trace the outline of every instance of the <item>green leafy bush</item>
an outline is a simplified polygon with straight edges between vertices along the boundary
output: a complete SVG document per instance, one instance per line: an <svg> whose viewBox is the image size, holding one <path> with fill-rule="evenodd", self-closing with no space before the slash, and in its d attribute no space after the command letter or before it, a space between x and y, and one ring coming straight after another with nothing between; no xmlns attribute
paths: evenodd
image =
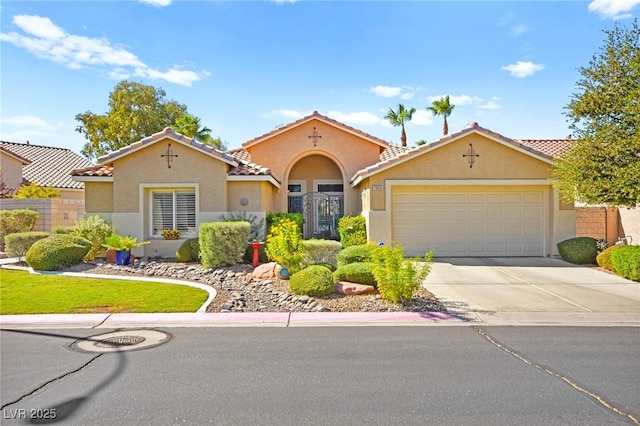
<svg viewBox="0 0 640 426"><path fill-rule="evenodd" d="M55 226L53 230L53 234L72 234L75 230L76 228L72 226Z"/></svg>
<svg viewBox="0 0 640 426"><path fill-rule="evenodd" d="M6 245L5 252L11 257L17 257L21 258L25 256L30 247L37 241L48 237L50 235L46 232L31 232L15 233L5 236Z"/></svg>
<svg viewBox="0 0 640 426"><path fill-rule="evenodd" d="M105 247L106 239L114 234L116 230L112 225L107 223L99 215L92 215L84 218L77 222L72 234L73 235L84 238L90 241L92 245L85 259L90 261L105 256Z"/></svg>
<svg viewBox="0 0 640 426"><path fill-rule="evenodd" d="M373 264L366 262L356 262L340 266L333 274L334 280L337 281L346 281L373 286L377 286L377 283L373 274Z"/></svg>
<svg viewBox="0 0 640 426"><path fill-rule="evenodd" d="M57 189L50 186L40 186L35 183L31 182L32 183L21 185L14 194L12 198L19 199L26 199L49 198L57 198L61 197L61 191Z"/></svg>
<svg viewBox="0 0 640 426"><path fill-rule="evenodd" d="M615 272L615 268L611 259L612 252L622 246L615 245L605 249L601 253L597 255L596 260L598 265L603 268L610 271Z"/></svg>
<svg viewBox="0 0 640 426"><path fill-rule="evenodd" d="M373 253L376 250L377 246L373 244L364 244L362 245L356 245L347 247L338 253L337 257L337 261L338 267L348 264L358 262L367 262L371 261Z"/></svg>
<svg viewBox="0 0 640 426"><path fill-rule="evenodd" d="M559 253L563 260L575 264L595 264L598 252L596 239L589 237L578 237L563 241L557 244Z"/></svg>
<svg viewBox="0 0 640 426"><path fill-rule="evenodd" d="M303 264L306 266L314 264L327 263L337 266L337 255L342 249L340 242L332 240L316 239L312 239L308 240L304 240L302 244L303 246Z"/></svg>
<svg viewBox="0 0 640 426"><path fill-rule="evenodd" d="M311 265L291 276L289 284L290 290L294 293L300 295L306 295L314 297L321 297L330 295L334 290L332 273L325 267L317 265Z"/></svg>
<svg viewBox="0 0 640 426"><path fill-rule="evenodd" d="M356 216L345 216L339 219L338 230L340 237L340 242L344 248L355 245L362 245L367 243L366 222L365 218L360 215Z"/></svg>
<svg viewBox="0 0 640 426"><path fill-rule="evenodd" d="M334 265L330 263L316 263L318 264L313 264L313 265L325 267L326 268L333 272L337 270L337 267ZM308 266L312 266L312 265L308 265Z"/></svg>
<svg viewBox="0 0 640 426"><path fill-rule="evenodd" d="M635 281L640 281L640 246L634 246L629 245L625 246L621 246L611 254L611 259L617 274L628 279Z"/></svg>
<svg viewBox="0 0 640 426"><path fill-rule="evenodd" d="M237 222L216 222L202 223L199 228L199 240L201 259L201 264L206 268L235 265L241 262L247 246L247 243L250 232L250 224L244 220Z"/></svg>
<svg viewBox="0 0 640 426"><path fill-rule="evenodd" d="M178 262L196 262L199 260L200 252L199 238L192 238L184 241L181 245L176 253L175 257Z"/></svg>
<svg viewBox="0 0 640 426"><path fill-rule="evenodd" d="M271 227L277 224L280 220L284 219L288 219L294 221L298 226L299 232L302 232L303 226L303 217L301 213L272 212L268 212L266 215L267 235L270 233Z"/></svg>
<svg viewBox="0 0 640 426"><path fill-rule="evenodd" d="M74 235L64 234L53 234L46 238L36 241L26 253L26 261L30 267L36 270L51 271L57 270L80 263L92 246L91 242L83 238Z"/></svg>
<svg viewBox="0 0 640 426"><path fill-rule="evenodd" d="M383 246L377 247L373 254L372 261L373 274L376 280L381 297L394 303L405 303L411 300L413 294L420 286L430 271L431 267L432 252L428 252L425 257L425 264L420 264L420 258L405 260L403 250L401 246L389 247Z"/></svg>
<svg viewBox="0 0 640 426"><path fill-rule="evenodd" d="M5 237L10 234L20 232L28 232L32 231L39 217L39 212L29 209L17 209L13 210L0 210L0 245L5 246Z"/></svg>
<svg viewBox="0 0 640 426"><path fill-rule="evenodd" d="M298 225L292 219L284 218L279 220L276 224L272 226L266 240L266 252L269 258L283 266L289 268L289 272L293 274L301 269L303 249L302 238Z"/></svg>

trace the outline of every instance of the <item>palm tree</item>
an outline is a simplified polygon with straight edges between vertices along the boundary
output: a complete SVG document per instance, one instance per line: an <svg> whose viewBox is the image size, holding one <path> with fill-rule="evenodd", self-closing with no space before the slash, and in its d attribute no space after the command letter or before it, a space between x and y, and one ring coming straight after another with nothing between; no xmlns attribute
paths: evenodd
<svg viewBox="0 0 640 426"><path fill-rule="evenodd" d="M415 108L406 109L404 105L398 103L398 110L396 111L390 108L388 113L383 117L388 120L394 127L401 126L402 130L401 135L401 142L403 147L407 146L406 142L405 123L406 122L410 121L412 117L416 110Z"/></svg>
<svg viewBox="0 0 640 426"><path fill-rule="evenodd" d="M447 117L450 116L455 106L450 104L450 98L448 94L446 97L443 97L437 100L433 101L432 106L426 108L427 110L432 112L434 116L442 115L444 119L443 130L443 134L446 135L448 134L448 128Z"/></svg>
<svg viewBox="0 0 640 426"><path fill-rule="evenodd" d="M201 127L200 118L189 114L185 114L176 120L172 128L177 132L201 142L207 145L213 146L219 149L223 147L219 138L214 139L210 134L212 130L205 126Z"/></svg>

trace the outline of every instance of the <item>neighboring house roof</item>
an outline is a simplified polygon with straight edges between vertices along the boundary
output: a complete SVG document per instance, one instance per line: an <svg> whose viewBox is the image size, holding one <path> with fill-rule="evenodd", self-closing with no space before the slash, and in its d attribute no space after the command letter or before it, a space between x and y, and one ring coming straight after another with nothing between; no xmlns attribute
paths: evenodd
<svg viewBox="0 0 640 426"><path fill-rule="evenodd" d="M85 158L66 148L62 148L12 142L0 141L0 145L5 152L9 151L25 160L29 163L23 167L22 174L24 180L29 183L34 183L41 186L49 186L60 189L83 189L85 185L81 182L75 181L71 178L70 172L74 169L93 166L93 163Z"/></svg>
<svg viewBox="0 0 640 426"><path fill-rule="evenodd" d="M433 150L446 145L467 135L473 133L478 133L505 145L510 146L525 153L548 163L552 163L557 154L567 149L571 145L572 140L545 140L547 141L529 139L527 145L522 141L517 141L506 137L500 134L479 126L477 122L472 122L462 129L458 131L445 136L431 143L412 148L398 147L394 147L387 156L382 153L380 162L366 168L359 170L351 179L352 185L355 185L363 179L404 162L419 155Z"/></svg>
<svg viewBox="0 0 640 426"><path fill-rule="evenodd" d="M142 139L118 150L98 158L100 164L107 164L138 151L161 140L169 139L176 142L189 146L233 166L237 166L237 163L232 156L222 151L212 147L176 132L168 126L162 131Z"/></svg>
<svg viewBox="0 0 640 426"><path fill-rule="evenodd" d="M1 142L0 148L0 152L1 152L10 157L13 158L18 161L23 165L27 165L31 164L31 161L15 153L4 147L5 142Z"/></svg>
<svg viewBox="0 0 640 426"><path fill-rule="evenodd" d="M337 121L314 111L313 113L300 119L276 129L272 131L250 140L242 144L243 148L247 148L269 139L275 136L314 120L320 121L369 141L382 147L386 148L391 145L388 142L378 138L360 130Z"/></svg>
<svg viewBox="0 0 640 426"><path fill-rule="evenodd" d="M403 154L410 150L412 148L407 147L394 145L390 145L389 147L380 154L380 161L385 161Z"/></svg>

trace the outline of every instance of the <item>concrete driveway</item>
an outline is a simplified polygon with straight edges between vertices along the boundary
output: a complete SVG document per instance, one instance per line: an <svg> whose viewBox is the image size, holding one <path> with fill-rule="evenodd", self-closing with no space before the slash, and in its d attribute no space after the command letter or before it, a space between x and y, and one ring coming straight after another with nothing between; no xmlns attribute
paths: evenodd
<svg viewBox="0 0 640 426"><path fill-rule="evenodd" d="M425 287L435 295L453 312L467 315L469 320L476 318L486 322L487 318L499 316L513 320L519 318L531 318L531 314L535 313L539 321L551 320L561 313L565 316L588 318L580 315L594 313L605 314L609 321L619 318L640 322L640 284L593 268L578 266L554 258L439 258L434 260L433 269L425 281Z"/></svg>

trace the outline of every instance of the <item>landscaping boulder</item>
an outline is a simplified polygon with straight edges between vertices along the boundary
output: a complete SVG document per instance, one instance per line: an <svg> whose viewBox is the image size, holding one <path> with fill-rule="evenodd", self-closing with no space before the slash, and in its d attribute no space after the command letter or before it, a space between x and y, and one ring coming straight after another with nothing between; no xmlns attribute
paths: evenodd
<svg viewBox="0 0 640 426"><path fill-rule="evenodd" d="M270 263L260 264L254 269L251 274L254 278L259 279L270 279L276 277L275 268L277 264L274 262L268 262Z"/></svg>
<svg viewBox="0 0 640 426"><path fill-rule="evenodd" d="M368 285L354 283L343 281L341 281L335 284L334 283L334 288L337 293L345 295L356 295L368 293L371 293L375 291L375 287Z"/></svg>

